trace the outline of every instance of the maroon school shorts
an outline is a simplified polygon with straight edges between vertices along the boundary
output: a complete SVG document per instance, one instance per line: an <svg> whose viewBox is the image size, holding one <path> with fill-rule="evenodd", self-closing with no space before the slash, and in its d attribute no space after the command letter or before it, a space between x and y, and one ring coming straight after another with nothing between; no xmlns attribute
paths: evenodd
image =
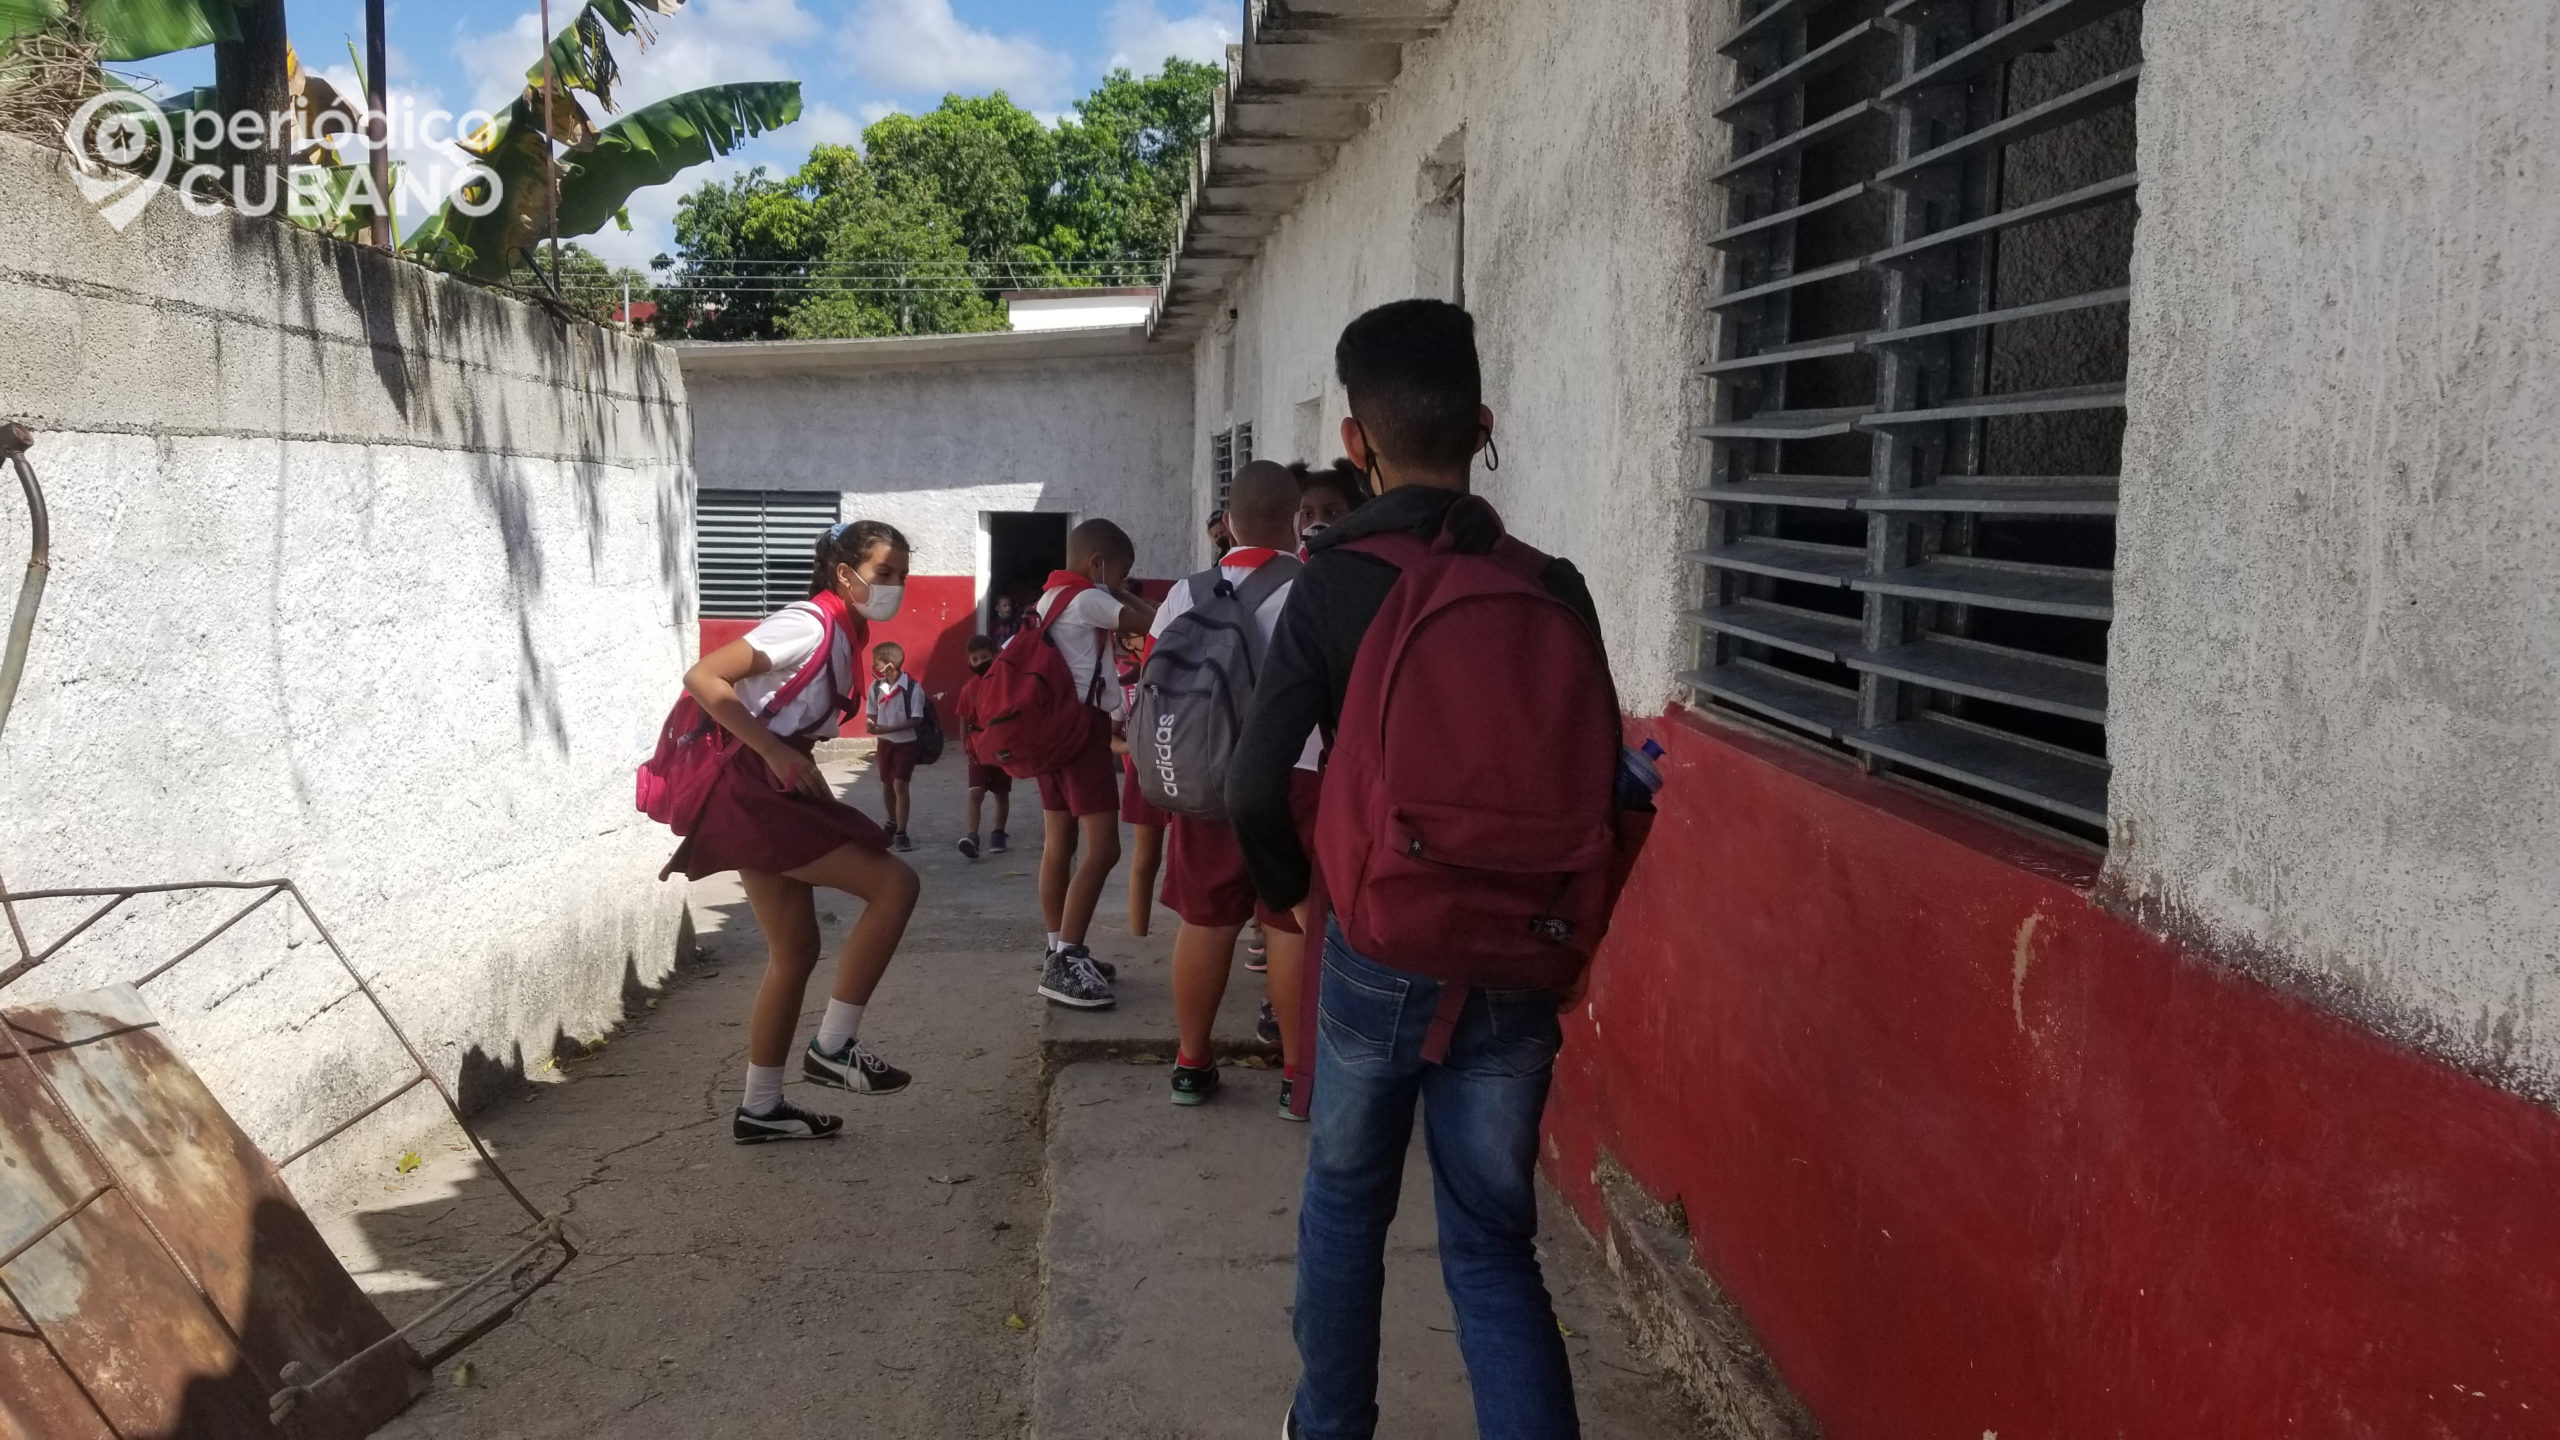
<svg viewBox="0 0 2560 1440"><path fill-rule="evenodd" d="M972 759L967 766L967 787L973 790L980 790L993 795L1009 795L1013 777L1001 767L981 764Z"/></svg>
<svg viewBox="0 0 2560 1440"><path fill-rule="evenodd" d="M1224 824L1174 815L1169 831L1162 901L1185 922L1206 927L1241 926L1247 919L1259 919L1267 930L1288 934L1302 933L1292 911L1271 911L1255 896L1234 831ZM1314 771L1293 772L1290 797L1293 817L1301 844L1312 854L1314 823L1320 791L1320 776Z"/></svg>
<svg viewBox="0 0 2560 1440"><path fill-rule="evenodd" d="M913 741L894 741L882 739L876 742L874 766L884 786L897 782L911 780L916 768L917 746Z"/></svg>
<svg viewBox="0 0 2560 1440"><path fill-rule="evenodd" d="M1086 743L1075 759L1060 769L1038 778L1042 810L1077 815L1116 814L1119 791L1117 757L1111 752L1111 721L1102 711L1088 709L1091 726Z"/></svg>
<svg viewBox="0 0 2560 1440"><path fill-rule="evenodd" d="M1121 756L1123 779L1120 797L1120 819L1133 826L1151 826L1160 830L1167 827L1171 817L1148 801L1140 787L1133 760L1127 756Z"/></svg>

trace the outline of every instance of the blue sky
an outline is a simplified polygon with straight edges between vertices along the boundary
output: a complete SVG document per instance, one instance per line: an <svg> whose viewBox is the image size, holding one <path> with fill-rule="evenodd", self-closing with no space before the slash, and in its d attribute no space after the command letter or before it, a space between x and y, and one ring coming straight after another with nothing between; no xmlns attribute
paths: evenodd
<svg viewBox="0 0 2560 1440"><path fill-rule="evenodd" d="M793 170L815 142L853 142L866 124L891 111L930 109L945 94L1004 90L1029 110L1054 118L1116 64L1147 72L1169 55L1214 60L1240 32L1240 0L689 0L677 14L657 21L657 40L645 50L616 36L625 76L619 98L625 108L697 86L742 80L797 79L803 83L803 119L669 185L634 197L630 235L609 228L583 242L618 262L638 264L670 245L675 201L703 178L762 164L779 171ZM502 104L540 53L536 5L513 0L391 0L388 11L394 107L455 110ZM347 41L361 45L364 0L288 0L288 19L297 49L310 67L345 86L354 82ZM178 87L210 83L211 51L205 50L118 67ZM427 147L396 147L395 154L421 175L454 163ZM565 24L578 0L553 0L553 24ZM404 207L403 228L421 217Z"/></svg>

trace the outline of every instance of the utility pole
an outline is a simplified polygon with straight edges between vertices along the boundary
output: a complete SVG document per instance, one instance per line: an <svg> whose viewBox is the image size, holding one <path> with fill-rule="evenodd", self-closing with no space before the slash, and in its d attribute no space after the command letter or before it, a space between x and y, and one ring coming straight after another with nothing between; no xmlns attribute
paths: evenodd
<svg viewBox="0 0 2560 1440"><path fill-rule="evenodd" d="M545 232L549 239L551 288L555 295L559 294L560 264L557 218L559 186L556 150L553 143L553 129L555 122L556 65L553 50L553 34L550 22L550 0L541 0L540 11L541 42L544 46L541 125L540 132L545 164L547 203L545 210Z"/></svg>
<svg viewBox="0 0 2560 1440"><path fill-rule="evenodd" d="M387 95L387 45L386 0L366 0L366 75L367 133L370 146L369 168L379 202L371 227L373 242L382 249L391 250L396 242L396 207L393 196L388 148Z"/></svg>

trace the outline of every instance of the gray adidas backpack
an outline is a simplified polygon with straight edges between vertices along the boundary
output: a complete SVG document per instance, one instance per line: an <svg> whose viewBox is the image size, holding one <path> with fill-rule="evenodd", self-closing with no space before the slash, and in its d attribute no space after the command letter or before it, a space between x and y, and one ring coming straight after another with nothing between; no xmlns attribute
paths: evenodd
<svg viewBox="0 0 2560 1440"><path fill-rule="evenodd" d="M1141 675L1127 725L1132 761L1141 794L1156 807L1174 815L1223 822L1227 819L1224 796L1227 771L1250 709L1263 665L1265 642L1254 616L1274 592L1296 578L1304 567L1295 557L1281 555L1265 561L1239 586L1215 568L1186 578L1192 602L1156 638Z"/></svg>

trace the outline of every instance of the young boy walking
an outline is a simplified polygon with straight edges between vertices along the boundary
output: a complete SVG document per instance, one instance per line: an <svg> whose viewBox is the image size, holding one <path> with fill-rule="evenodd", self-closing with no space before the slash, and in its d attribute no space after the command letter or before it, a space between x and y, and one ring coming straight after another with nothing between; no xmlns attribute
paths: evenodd
<svg viewBox="0 0 2560 1440"><path fill-rule="evenodd" d="M1539 1127L1561 1034L1556 1011L1604 924L1620 729L1592 602L1576 570L1511 541L1491 507L1467 494L1472 457L1491 437L1470 316L1446 302L1411 299L1366 312L1342 332L1335 363L1350 404L1342 442L1376 497L1308 539L1309 561L1284 609L1228 779L1227 804L1256 892L1276 912L1308 903L1311 861L1290 810L1291 774L1311 725L1331 738L1316 843L1332 919L1325 931L1314 1059L1311 1141L1300 1218L1294 1327L1303 1367L1284 1433L1307 1440L1365 1440L1374 1433L1384 1246L1418 1100L1437 1194L1443 1268L1483 1436L1493 1440L1561 1440L1579 1433L1568 1363L1534 1249Z"/></svg>
<svg viewBox="0 0 2560 1440"><path fill-rule="evenodd" d="M1233 829L1223 821L1176 813L1171 820L1164 899L1180 920L1172 958L1172 984L1179 1038L1170 1087L1174 1105L1199 1106L1219 1092L1221 1077L1213 1056L1214 1024L1228 984L1237 937L1247 923L1259 917L1266 936L1269 1008L1285 1020L1276 1027L1285 1058L1280 1114L1291 1119L1291 1092L1303 1063L1295 1021L1302 973L1303 937L1292 913L1258 906ZM1288 468L1260 459L1243 466L1233 478L1227 516L1237 543L1215 566L1176 585L1158 610L1153 634L1160 638L1207 593L1222 583L1238 597L1257 597L1256 577L1299 569L1295 555L1298 484ZM1287 601L1292 580L1261 587L1252 613L1265 649ZM1308 767L1296 775L1304 803L1314 801L1313 737L1310 726Z"/></svg>
<svg viewBox="0 0 2560 1440"><path fill-rule="evenodd" d="M1134 561L1134 547L1124 530L1107 519L1089 519L1069 533L1065 569L1052 574L1034 612L1044 624L1087 711L1088 736L1070 761L1039 778L1044 843L1038 880L1047 941L1038 992L1054 1004L1089 1010L1114 1005L1111 968L1093 958L1085 942L1100 895L1120 856L1119 825L1121 770L1111 745L1126 708L1112 657L1114 635L1147 633L1155 607L1125 589Z"/></svg>
<svg viewBox="0 0 2560 1440"><path fill-rule="evenodd" d="M985 853L1004 855L1009 848L1008 825L1012 777L999 766L983 761L974 744L984 724L979 711L979 694L996 653L997 642L986 635L972 636L966 647L966 661L972 677L963 683L954 703L954 716L960 728L967 773L966 829L956 848L972 862L981 855L981 820L985 800L993 799L993 828L986 835Z"/></svg>
<svg viewBox="0 0 2560 1440"><path fill-rule="evenodd" d="M894 850L905 852L913 849L908 830L911 783L917 761L918 739L926 704L919 685L903 671L903 648L895 642L885 642L872 648L873 674L866 701L867 729L876 738L875 763L882 785Z"/></svg>

